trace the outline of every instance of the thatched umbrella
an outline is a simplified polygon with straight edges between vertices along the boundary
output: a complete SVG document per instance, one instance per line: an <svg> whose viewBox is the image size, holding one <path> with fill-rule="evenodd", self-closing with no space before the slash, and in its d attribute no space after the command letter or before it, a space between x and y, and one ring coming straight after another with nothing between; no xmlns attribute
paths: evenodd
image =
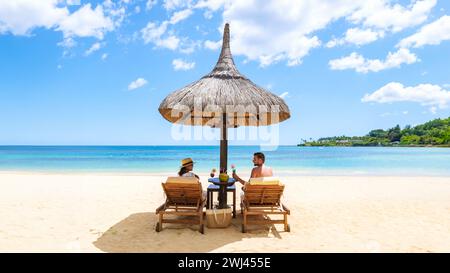
<svg viewBox="0 0 450 273"><path fill-rule="evenodd" d="M173 123L188 125L210 126L215 128L221 127L220 156L220 169L227 170L227 153L228 149L227 128L235 128L239 126L257 126L274 124L290 118L289 108L281 98L258 86L240 73L235 66L230 49L230 39L229 24L227 23L224 28L222 49L217 64L211 72L195 82L168 95L160 104L159 111L164 118ZM219 198L220 202L219 207L226 208L226 197L225 186L222 186Z"/></svg>

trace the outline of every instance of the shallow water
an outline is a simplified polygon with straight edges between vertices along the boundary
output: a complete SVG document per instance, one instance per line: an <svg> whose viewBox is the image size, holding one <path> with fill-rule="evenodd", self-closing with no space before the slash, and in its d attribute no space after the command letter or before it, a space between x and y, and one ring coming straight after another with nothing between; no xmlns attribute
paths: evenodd
<svg viewBox="0 0 450 273"><path fill-rule="evenodd" d="M196 163L195 168L196 172L208 173L213 167L218 169L219 161L219 146L213 146L0 146L0 171L87 172L164 173L174 173L178 170L181 158L192 157ZM409 175L450 176L450 149L442 148L371 147L311 147L281 146L273 151L265 151L267 164L273 167L276 175L287 174L305 175ZM260 146L230 146L228 164L235 164L238 171L249 171L252 166L252 156L254 152L260 151Z"/></svg>

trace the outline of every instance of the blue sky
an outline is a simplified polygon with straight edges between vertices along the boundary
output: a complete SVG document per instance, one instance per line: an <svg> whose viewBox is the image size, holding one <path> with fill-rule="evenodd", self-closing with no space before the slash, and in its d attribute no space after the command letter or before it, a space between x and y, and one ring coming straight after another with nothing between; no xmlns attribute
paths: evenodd
<svg viewBox="0 0 450 273"><path fill-rule="evenodd" d="M280 144L296 144L302 139L339 135L363 135L372 129L419 124L435 118L450 116L450 2L442 0L396 1L380 0L364 1L332 0L314 1L310 0L298 1L165 0L153 1L142 0L116 1L0 0L0 145L28 144L45 145L49 144L156 145L216 144L216 141L177 141L171 138L172 125L163 119L157 110L160 103L169 93L198 79L212 70L220 52L219 43L224 22L229 22L231 30L231 49L238 69L255 83L284 98L291 110L291 118L279 125ZM259 141L232 141L231 144L251 144Z"/></svg>

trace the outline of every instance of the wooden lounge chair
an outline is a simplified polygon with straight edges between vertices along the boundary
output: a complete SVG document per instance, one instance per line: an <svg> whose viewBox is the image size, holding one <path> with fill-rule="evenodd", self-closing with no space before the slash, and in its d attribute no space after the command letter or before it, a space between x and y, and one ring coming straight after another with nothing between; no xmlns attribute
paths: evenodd
<svg viewBox="0 0 450 273"><path fill-rule="evenodd" d="M252 183L252 180L245 185L244 195L241 203L241 207L243 216L242 233L247 232L247 225L284 224L284 231L290 232L290 227L286 216L290 214L290 210L281 202L281 198L285 186L279 183L268 183L260 182ZM273 220L269 218L269 215L283 215L283 220ZM265 219L252 220L247 216L261 216Z"/></svg>
<svg viewBox="0 0 450 273"><path fill-rule="evenodd" d="M201 183L194 177L169 177L166 183L161 183L166 196L166 202L156 209L156 212L159 216L159 220L155 228L158 233L163 229L163 223L175 223L199 225L199 232L204 234L203 211L206 201L204 197ZM178 216L193 216L194 219L183 218L179 219ZM176 218L168 219L163 217L166 215L176 216Z"/></svg>

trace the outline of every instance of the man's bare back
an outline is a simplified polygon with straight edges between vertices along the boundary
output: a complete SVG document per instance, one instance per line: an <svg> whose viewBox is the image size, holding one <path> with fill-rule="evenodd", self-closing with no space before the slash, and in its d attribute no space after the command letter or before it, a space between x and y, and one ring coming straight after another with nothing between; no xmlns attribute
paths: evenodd
<svg viewBox="0 0 450 273"><path fill-rule="evenodd" d="M272 168L264 165L260 165L262 166L258 166L252 169L251 176L251 178L265 177L269 177L273 176L273 173Z"/></svg>

